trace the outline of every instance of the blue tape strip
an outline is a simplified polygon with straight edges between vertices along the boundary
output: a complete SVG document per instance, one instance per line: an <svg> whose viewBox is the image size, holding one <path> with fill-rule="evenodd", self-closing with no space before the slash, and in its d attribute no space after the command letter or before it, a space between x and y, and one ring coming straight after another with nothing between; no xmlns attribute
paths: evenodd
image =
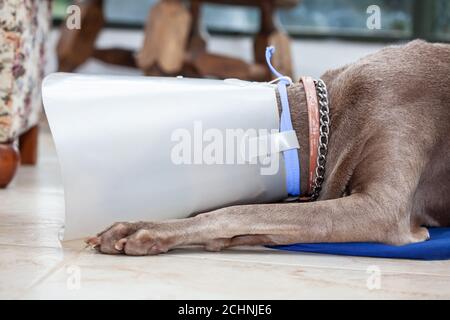
<svg viewBox="0 0 450 320"><path fill-rule="evenodd" d="M274 75L281 79L278 83L278 89L281 101L282 111L280 122L280 132L292 131L293 129L287 91L287 87L291 83L271 65L271 59L275 51L275 47L268 47L266 50L266 60L269 68ZM296 149L285 151L283 153L285 163L286 183L287 191L290 196L300 196L300 163L298 153Z"/></svg>

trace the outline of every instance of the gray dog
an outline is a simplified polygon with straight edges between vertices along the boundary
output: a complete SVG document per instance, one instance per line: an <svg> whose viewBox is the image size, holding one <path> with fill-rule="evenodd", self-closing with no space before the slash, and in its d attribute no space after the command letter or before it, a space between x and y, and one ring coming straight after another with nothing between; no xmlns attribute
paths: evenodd
<svg viewBox="0 0 450 320"><path fill-rule="evenodd" d="M322 78L328 87L330 105L331 125L325 176L319 201L307 202L250 205L229 207L183 219L158 222L117 223L86 241L100 252L109 254L152 255L166 252L177 247L189 245L201 245L212 251L243 245L282 245L298 243L343 242L378 242L399 245L425 241L430 237L425 226L450 226L450 45L414 41L404 46L389 47L340 69L327 72ZM294 128L299 138L302 152L309 152L308 116L303 83L289 86L288 92ZM309 157L301 157L302 177L308 176ZM301 189L306 190L307 181L301 181Z"/></svg>

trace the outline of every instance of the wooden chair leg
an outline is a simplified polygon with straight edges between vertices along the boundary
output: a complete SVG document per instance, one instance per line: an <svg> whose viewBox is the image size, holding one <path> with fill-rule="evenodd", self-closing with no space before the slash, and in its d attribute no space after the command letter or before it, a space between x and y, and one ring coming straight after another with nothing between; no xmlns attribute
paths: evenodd
<svg viewBox="0 0 450 320"><path fill-rule="evenodd" d="M293 76L292 56L291 51L291 44L289 36L285 32L281 31L274 31L269 38L269 45L276 47L276 52L273 57L272 62L273 66L282 74L292 78Z"/></svg>
<svg viewBox="0 0 450 320"><path fill-rule="evenodd" d="M135 57L135 52L131 50L119 48L111 48L107 49L95 49L92 55L96 59L106 63L123 66L128 67L137 68Z"/></svg>
<svg viewBox="0 0 450 320"><path fill-rule="evenodd" d="M269 38L271 34L275 31L275 27L273 19L273 16L275 8L274 0L262 0L259 7L261 13L260 22L260 27L259 31L256 35L254 41L254 58L255 62L262 65L266 65L265 56L265 52L266 48L269 44ZM269 69L266 69L266 80L271 80L271 75Z"/></svg>
<svg viewBox="0 0 450 320"><path fill-rule="evenodd" d="M57 45L58 67L58 71L67 72L73 71L91 57L94 51L96 39L104 24L103 7L103 0L89 0L87 1L81 1L78 3L81 13L81 24L80 29L68 29L65 22L61 25L60 37Z"/></svg>
<svg viewBox="0 0 450 320"><path fill-rule="evenodd" d="M266 65L265 58L265 50L267 46L274 46L276 49L272 62L275 68L283 74L292 78L292 59L290 49L290 41L289 37L274 20L275 3L274 0L265 0L260 3L261 19L260 30L255 37L254 46L254 57L256 62L260 64ZM268 76L268 81L271 77L269 70L267 68Z"/></svg>
<svg viewBox="0 0 450 320"><path fill-rule="evenodd" d="M196 57L193 61L193 65L201 77L212 76L220 79L231 78L238 78L243 80L258 81L265 81L266 71L265 66L258 64L249 64L239 59L219 55L208 53L204 53L196 56Z"/></svg>
<svg viewBox="0 0 450 320"><path fill-rule="evenodd" d="M21 158L21 163L25 165L35 165L37 161L38 147L38 136L39 130L37 125L36 125L20 136L19 141L19 147Z"/></svg>
<svg viewBox="0 0 450 320"><path fill-rule="evenodd" d="M0 188L5 188L13 179L20 161L20 157L19 153L17 149L13 143L8 143L4 144L0 144Z"/></svg>

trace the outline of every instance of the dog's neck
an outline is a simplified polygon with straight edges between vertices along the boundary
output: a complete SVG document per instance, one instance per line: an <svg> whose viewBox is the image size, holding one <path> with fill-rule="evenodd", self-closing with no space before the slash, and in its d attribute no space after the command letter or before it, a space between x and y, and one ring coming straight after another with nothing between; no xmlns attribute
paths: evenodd
<svg viewBox="0 0 450 320"><path fill-rule="evenodd" d="M299 152L300 168L300 184L301 194L306 195L308 187L309 161L309 128L308 113L306 101L306 94L302 83L296 83L288 87L288 97L291 113L292 122L294 130L296 131L300 146ZM281 115L281 101L277 93L278 108Z"/></svg>

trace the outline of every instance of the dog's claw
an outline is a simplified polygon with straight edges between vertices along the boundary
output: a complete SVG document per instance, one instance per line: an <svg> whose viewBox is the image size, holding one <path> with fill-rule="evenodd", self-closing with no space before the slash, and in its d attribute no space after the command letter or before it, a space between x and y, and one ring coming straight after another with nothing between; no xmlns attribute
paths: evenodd
<svg viewBox="0 0 450 320"><path fill-rule="evenodd" d="M86 246L87 247L95 248L101 245L101 241L100 237L92 237L85 240Z"/></svg>
<svg viewBox="0 0 450 320"><path fill-rule="evenodd" d="M161 225L153 223L129 223L123 222L121 223L116 223L97 236L86 239L86 244L99 252L106 254L122 254L135 256L148 255L154 255L166 252L172 248L175 240L171 238L169 233L164 231Z"/></svg>

